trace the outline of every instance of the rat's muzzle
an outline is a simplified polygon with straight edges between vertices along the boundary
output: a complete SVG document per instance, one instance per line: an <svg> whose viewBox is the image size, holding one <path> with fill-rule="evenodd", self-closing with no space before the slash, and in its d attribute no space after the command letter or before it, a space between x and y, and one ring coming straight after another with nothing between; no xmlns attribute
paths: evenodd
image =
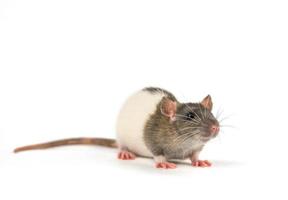
<svg viewBox="0 0 288 200"><path fill-rule="evenodd" d="M211 125L210 130L210 134L213 135L217 135L219 133L220 129L219 125Z"/></svg>

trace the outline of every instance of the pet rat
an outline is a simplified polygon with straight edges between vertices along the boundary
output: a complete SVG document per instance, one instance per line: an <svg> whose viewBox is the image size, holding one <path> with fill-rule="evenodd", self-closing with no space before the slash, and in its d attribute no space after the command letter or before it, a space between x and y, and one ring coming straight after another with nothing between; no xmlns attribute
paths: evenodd
<svg viewBox="0 0 288 200"><path fill-rule="evenodd" d="M118 158L122 160L133 160L137 156L154 158L156 168L172 169L177 167L173 160L184 159L190 159L193 167L208 167L212 164L206 160L199 160L199 154L207 142L218 135L220 128L218 120L214 116L211 111L213 106L212 100L210 95L206 96L200 103L180 103L173 94L161 88L148 87L139 91L127 99L119 113L116 127L117 135L117 139L95 138L73 138L60 140L16 148L14 151L16 153L22 151L38 149L43 149L65 145L83 144L94 145L98 145L115 148L119 148Z"/></svg>

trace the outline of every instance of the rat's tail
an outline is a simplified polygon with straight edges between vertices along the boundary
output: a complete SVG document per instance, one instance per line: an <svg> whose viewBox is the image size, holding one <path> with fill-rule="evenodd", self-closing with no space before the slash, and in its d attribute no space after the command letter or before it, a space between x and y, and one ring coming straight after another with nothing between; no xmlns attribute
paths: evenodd
<svg viewBox="0 0 288 200"><path fill-rule="evenodd" d="M33 150L45 149L54 147L70 145L96 145L109 147L113 148L117 148L117 145L116 140L112 139L100 138L86 138L82 137L84 138L73 138L58 140L45 143L36 144L32 145L25 146L17 148L14 151L14 153L17 153L22 151Z"/></svg>

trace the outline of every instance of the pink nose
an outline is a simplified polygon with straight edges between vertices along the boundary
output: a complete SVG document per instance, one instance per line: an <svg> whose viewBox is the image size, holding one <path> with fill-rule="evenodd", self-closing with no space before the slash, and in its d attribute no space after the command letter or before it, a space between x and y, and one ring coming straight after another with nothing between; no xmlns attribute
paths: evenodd
<svg viewBox="0 0 288 200"><path fill-rule="evenodd" d="M212 125L210 129L211 133L213 134L217 134L218 133L220 129L218 125Z"/></svg>

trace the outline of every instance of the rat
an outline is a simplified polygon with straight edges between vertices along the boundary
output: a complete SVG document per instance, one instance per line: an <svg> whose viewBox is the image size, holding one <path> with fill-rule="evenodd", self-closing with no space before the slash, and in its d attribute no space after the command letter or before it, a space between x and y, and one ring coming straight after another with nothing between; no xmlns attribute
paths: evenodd
<svg viewBox="0 0 288 200"><path fill-rule="evenodd" d="M28 150L43 149L66 145L84 144L91 145L97 145L115 148L119 148L118 158L122 160L134 160L137 156L154 158L156 168L172 169L176 168L175 160L179 160L190 159L192 166L199 167L209 167L213 164L207 160L200 160L199 155L206 143L218 135L220 128L219 122L212 113L213 102L210 95L206 96L200 103L180 103L173 94L166 90L154 87L147 87L135 93L127 99L119 113L116 126L117 139L99 138L70 138L16 148L14 151L15 153Z"/></svg>

